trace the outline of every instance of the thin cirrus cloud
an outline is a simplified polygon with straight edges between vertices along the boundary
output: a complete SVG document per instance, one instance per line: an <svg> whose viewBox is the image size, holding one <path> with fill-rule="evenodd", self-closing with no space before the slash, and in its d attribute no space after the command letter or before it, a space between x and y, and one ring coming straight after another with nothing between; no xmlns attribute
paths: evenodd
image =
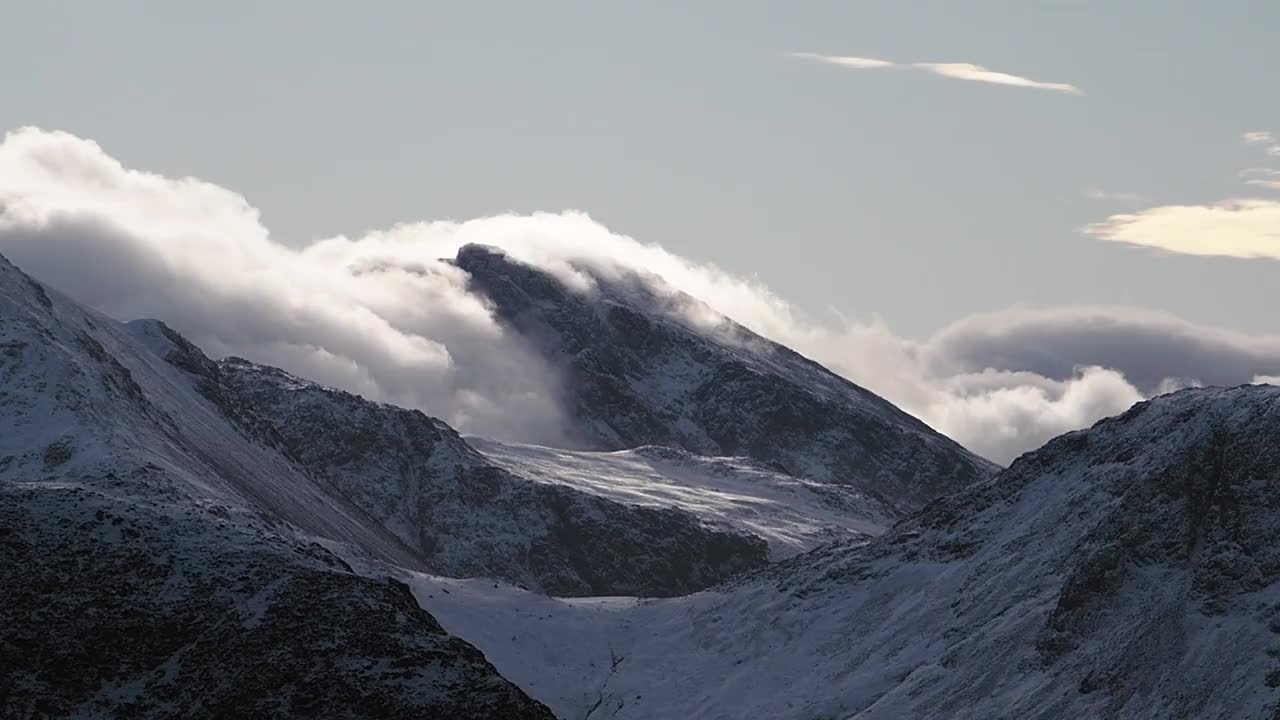
<svg viewBox="0 0 1280 720"><path fill-rule="evenodd" d="M1096 200L1105 201L1127 203L1144 203L1150 200L1149 196L1137 193L1127 192L1116 192L1108 191L1096 188L1090 188L1085 191L1086 197Z"/></svg>
<svg viewBox="0 0 1280 720"><path fill-rule="evenodd" d="M1268 156L1275 157L1280 157L1280 144L1273 133L1267 130L1252 130L1242 133L1241 137L1243 142L1250 145L1259 145Z"/></svg>
<svg viewBox="0 0 1280 720"><path fill-rule="evenodd" d="M936 63L932 62L900 63L883 59L849 56L836 56L805 52L791 52L784 54L789 57L854 69L914 69L953 79L1025 88L1046 90L1075 95L1085 94L1080 88L1068 83L1038 81L1022 76L991 70L980 65L969 63Z"/></svg>
<svg viewBox="0 0 1280 720"><path fill-rule="evenodd" d="M1241 176L1245 179L1246 184L1252 186L1265 188L1273 190L1280 190L1280 170L1269 168L1249 168L1241 172Z"/></svg>

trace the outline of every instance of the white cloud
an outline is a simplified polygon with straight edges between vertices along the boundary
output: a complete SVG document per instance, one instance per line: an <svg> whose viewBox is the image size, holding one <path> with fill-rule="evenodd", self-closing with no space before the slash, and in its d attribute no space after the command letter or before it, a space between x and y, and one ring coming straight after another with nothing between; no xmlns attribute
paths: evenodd
<svg viewBox="0 0 1280 720"><path fill-rule="evenodd" d="M493 233L468 224L434 223L418 226L416 243L391 243L380 233L356 242L336 237L297 251L271 240L257 210L232 191L193 178L173 179L125 168L93 143L67 134L28 129L9 134L0 148L0 249L30 272L118 318L161 317L214 355L234 353L281 366L326 383L399 404L428 409L466 430L508 437L536 437L549 442L561 439L554 372L499 328L482 302L465 290L465 273L440 260L471 236L501 237L505 220L493 220Z"/></svg>
<svg viewBox="0 0 1280 720"><path fill-rule="evenodd" d="M1090 188L1085 191L1085 196L1091 199L1106 201L1110 201L1128 203L1142 203L1151 200L1148 196L1136 193L1124 192L1112 192L1103 190L1096 188Z"/></svg>
<svg viewBox="0 0 1280 720"><path fill-rule="evenodd" d="M1247 144L1253 144L1270 145L1275 144L1276 140L1272 132L1265 130L1253 130L1242 133L1242 140Z"/></svg>
<svg viewBox="0 0 1280 720"><path fill-rule="evenodd" d="M1103 221L1084 226L1085 233L1104 240L1191 255L1280 259L1280 201L1254 198L1227 199L1210 205L1170 205L1153 207L1134 213L1114 214Z"/></svg>
<svg viewBox="0 0 1280 720"><path fill-rule="evenodd" d="M1269 168L1249 168L1241 172L1241 176L1245 179L1246 184L1253 186L1274 190L1280 190L1280 170Z"/></svg>
<svg viewBox="0 0 1280 720"><path fill-rule="evenodd" d="M944 77L961 80L1034 89L1039 89L1078 95L1084 94L1078 87L1067 83L1039 81L1017 75L991 70L980 65L969 63L940 63L932 62L900 63L881 59L850 56L838 56L804 52L791 52L784 55L794 58L810 60L853 69L888 69L892 68L921 70Z"/></svg>
<svg viewBox="0 0 1280 720"><path fill-rule="evenodd" d="M1241 138L1244 143L1252 145L1258 145L1262 146L1263 152L1272 157L1280 157L1280 145L1271 131L1265 130L1253 130L1242 133Z"/></svg>
<svg viewBox="0 0 1280 720"><path fill-rule="evenodd" d="M789 52L786 56L799 59L806 59L849 68L862 69L890 68L897 66L893 62L879 59L848 56L830 56L805 52Z"/></svg>
<svg viewBox="0 0 1280 720"><path fill-rule="evenodd" d="M766 336L791 346L894 402L976 451L1003 462L1055 435L1125 409L1134 401L1180 384L1246 382L1258 374L1280 374L1280 341L1194 326L1167 315L1121 308L1019 309L962 319L926 341L904 340L879 321L839 318L829 323L815 321L761 284L614 233L581 213L545 213L450 222L409 223L354 238L332 237L297 250L272 241L255 208L232 191L193 178L173 179L125 168L95 144L66 134L29 129L9 134L0 146L0 250L31 273L120 318L161 317L215 355L236 353L381 400L416 407L474 433L535 442L564 442L556 373L494 322L484 302L467 292L465 274L443 261L471 242L501 246L518 259L543 267L581 289L593 283L580 267L599 274L635 269L652 273Z"/></svg>
<svg viewBox="0 0 1280 720"><path fill-rule="evenodd" d="M1280 259L1280 201L1268 198L1247 197L1225 199L1212 203L1153 206L1136 212L1114 214L1102 221L1083 226L1082 231L1086 234L1107 241L1189 255L1229 257L1248 259ZM1280 170L1263 167L1252 167L1239 173L1248 186L1280 191ZM1241 134L1243 143L1262 146L1269 154L1280 155L1280 147L1271 131L1253 130Z"/></svg>
<svg viewBox="0 0 1280 720"><path fill-rule="evenodd" d="M913 63L912 67L923 69L942 76L956 79L1036 89L1042 89L1071 94L1083 94L1079 87L1066 83L1036 81L1020 76L990 70L982 66L969 63Z"/></svg>

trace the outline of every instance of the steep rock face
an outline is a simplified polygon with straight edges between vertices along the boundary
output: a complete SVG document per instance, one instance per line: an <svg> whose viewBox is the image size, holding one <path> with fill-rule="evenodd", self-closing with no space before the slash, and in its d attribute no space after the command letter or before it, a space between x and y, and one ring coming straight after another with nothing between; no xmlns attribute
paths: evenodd
<svg viewBox="0 0 1280 720"><path fill-rule="evenodd" d="M551 712L500 677L477 649L443 631L401 582L360 577L321 545L277 533L233 509L141 503L83 483L0 483L0 585L5 588L0 620L0 715L7 717L261 717L519 718L551 720Z"/></svg>
<svg viewBox="0 0 1280 720"><path fill-rule="evenodd" d="M293 464L263 421L229 399L206 358L154 323L125 327L46 289L0 257L0 598L0 715L7 717L353 717L358 716L551 718L547 710L501 678L474 648L448 635L396 583L359 577L319 543L321 539L358 556L420 568L413 552L341 495Z"/></svg>
<svg viewBox="0 0 1280 720"><path fill-rule="evenodd" d="M618 718L739 717L747 712L773 718L1273 718L1280 712L1280 449L1280 387L1187 390L1138 405L1122 415L1052 441L993 478L938 501L868 544L833 543L687 599L606 608L550 607L512 592L492 601L483 628L465 610L467 586L440 593L436 580L417 579L418 596L448 628L477 642L503 671L562 715L599 702ZM558 661L529 643L503 638L504 624L537 623L577 639L583 654ZM601 671L600 648L626 659L612 672ZM572 667L586 681L569 687L555 673ZM644 629L664 627L661 639Z"/></svg>
<svg viewBox="0 0 1280 720"><path fill-rule="evenodd" d="M470 274L471 287L491 300L498 318L540 350L553 366L565 368L564 396L576 425L568 430L586 449L616 450L648 445L667 445L706 455L751 457L795 476L853 486L880 499L892 513L907 513L938 496L990 475L996 468L887 402L792 351L755 334L653 278L623 273L595 273L579 267L595 281L592 290L573 289L549 274L509 258L499 250L473 245L462 248L454 262Z"/></svg>
<svg viewBox="0 0 1280 720"><path fill-rule="evenodd" d="M621 503L565 485L531 481L494 465L470 446L447 424L418 412L377 403L309 382L277 369L231 357L219 364L220 372L243 403L270 419L288 450L313 473L333 484L420 554L430 571L455 577L491 577L555 595L672 595L696 591L741 571L762 566L768 560L765 541L734 528L712 527L687 510Z"/></svg>

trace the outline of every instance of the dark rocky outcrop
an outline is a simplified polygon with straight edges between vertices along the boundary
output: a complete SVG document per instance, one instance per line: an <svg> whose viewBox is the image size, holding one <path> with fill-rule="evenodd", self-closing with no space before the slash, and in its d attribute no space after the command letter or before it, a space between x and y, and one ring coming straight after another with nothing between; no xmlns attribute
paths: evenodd
<svg viewBox="0 0 1280 720"><path fill-rule="evenodd" d="M422 413L373 402L297 378L279 370L232 357L220 363L220 374L241 401L272 422L288 451L312 473L330 483L420 553L429 570L453 577L491 577L556 595L625 595L666 596L693 592L767 562L767 545L756 537L704 525L696 516L682 510L630 506L563 486L534 482L495 466L443 422Z"/></svg>
<svg viewBox="0 0 1280 720"><path fill-rule="evenodd" d="M497 249L471 245L460 249L455 264L469 273L471 288L490 300L500 321L523 337L554 366L564 371L563 396L575 424L571 432L585 449L614 450L661 444L701 454L746 456L799 477L852 486L881 500L890 511L905 515L934 498L989 476L997 469L883 399L790 350L761 337L654 278L623 271L597 273L585 266L578 269L595 281L593 290L574 289L542 270L515 261Z"/></svg>

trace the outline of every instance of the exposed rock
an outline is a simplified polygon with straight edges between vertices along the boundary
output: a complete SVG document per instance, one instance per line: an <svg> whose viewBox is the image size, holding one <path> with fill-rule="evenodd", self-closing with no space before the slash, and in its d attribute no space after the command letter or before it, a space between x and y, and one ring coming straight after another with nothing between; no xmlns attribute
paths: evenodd
<svg viewBox="0 0 1280 720"><path fill-rule="evenodd" d="M419 553L431 571L454 577L491 577L556 595L675 595L696 591L768 561L765 541L742 532L706 526L696 515L678 509L630 506L565 486L531 481L495 466L443 422L418 412L381 404L297 378L281 370L231 357L219 364L221 375L242 401L272 422L288 450L312 473L330 482Z"/></svg>
<svg viewBox="0 0 1280 720"><path fill-rule="evenodd" d="M419 580L418 596L447 626L477 642L499 669L562 714L578 713L597 699L575 688L599 686L604 677L601 647L627 658L608 678L607 692L614 718L735 717L884 719L1019 718L1059 719L1274 718L1280 713L1280 427L1280 387L1246 386L1228 389L1191 389L1155 399L1084 431L1069 433L1024 456L996 477L939 500L871 542L829 544L693 597L612 608L610 612L546 606L511 593L488 602L501 610L474 627L465 609L474 586L452 586L446 596L433 581ZM532 621L590 639L577 651L531 642L503 631ZM578 685L563 681L570 668L579 675ZM664 627L660 638L643 630Z"/></svg>
<svg viewBox="0 0 1280 720"><path fill-rule="evenodd" d="M929 500L989 476L997 469L881 398L788 349L759 336L655 278L620 272L608 275L577 268L595 281L591 291L573 289L545 271L517 262L496 249L470 244L459 251L455 263L470 274L470 287L490 300L499 319L541 352L552 366L564 369L564 400L576 422L571 431L586 449L617 450L647 445L666 445L705 455L750 457L798 477L851 486L880 500L889 512L901 515L919 508Z"/></svg>
<svg viewBox="0 0 1280 720"><path fill-rule="evenodd" d="M215 366L152 323L127 328L44 289L0 257L0 503L0 715L7 717L265 717L552 718L548 710L499 676L475 648L443 631L400 583L359 576L320 543L320 538L354 556L419 568L415 554L332 488L307 474L282 453L249 409L229 404Z"/></svg>

